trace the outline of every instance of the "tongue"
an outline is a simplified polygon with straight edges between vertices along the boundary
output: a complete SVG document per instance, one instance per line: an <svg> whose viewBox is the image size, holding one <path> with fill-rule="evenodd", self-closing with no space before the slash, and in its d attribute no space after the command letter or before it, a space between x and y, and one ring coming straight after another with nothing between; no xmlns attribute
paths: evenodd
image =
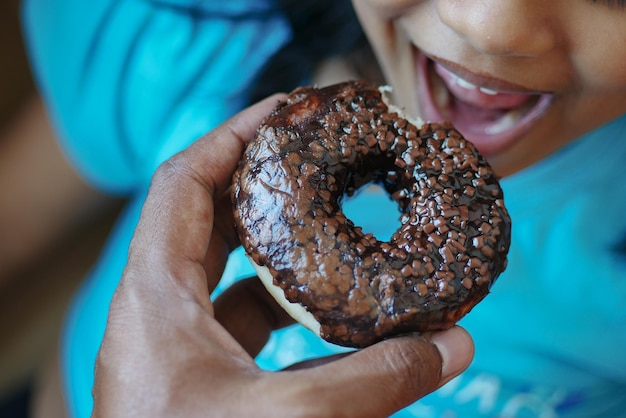
<svg viewBox="0 0 626 418"><path fill-rule="evenodd" d="M456 127L467 135L481 135L486 133L491 134L499 133L508 128L519 119L520 113L514 111L508 112L504 110L488 109L478 107L456 100L448 110L449 116L454 122Z"/></svg>
<svg viewBox="0 0 626 418"><path fill-rule="evenodd" d="M442 79L448 89L457 100L477 108L481 108L485 110L498 110L500 115L504 111L510 110L519 106L535 96L530 94L512 93L506 93L498 92L494 94L490 94L486 93L477 87L465 87L459 84L458 77L439 64L435 62L435 69L437 73ZM459 82L463 83L463 79Z"/></svg>

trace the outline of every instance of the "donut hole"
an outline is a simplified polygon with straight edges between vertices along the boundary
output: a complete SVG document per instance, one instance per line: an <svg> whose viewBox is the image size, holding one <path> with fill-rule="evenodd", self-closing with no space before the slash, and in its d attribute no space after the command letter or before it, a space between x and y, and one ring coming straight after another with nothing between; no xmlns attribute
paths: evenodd
<svg viewBox="0 0 626 418"><path fill-rule="evenodd" d="M401 226L400 218L401 212L397 202L391 199L388 193L378 184L372 183L361 188L352 196L345 196L341 204L342 210L346 217L352 221L355 225L361 227L364 233L371 233L378 241L389 241L394 232Z"/></svg>

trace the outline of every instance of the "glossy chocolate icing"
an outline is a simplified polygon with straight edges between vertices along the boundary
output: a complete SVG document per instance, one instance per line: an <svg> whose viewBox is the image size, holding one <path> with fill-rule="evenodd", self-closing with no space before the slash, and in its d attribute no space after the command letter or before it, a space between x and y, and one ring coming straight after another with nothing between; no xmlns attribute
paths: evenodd
<svg viewBox="0 0 626 418"><path fill-rule="evenodd" d="M276 284L282 288L288 300L303 305L321 325L321 336L328 341L345 346L362 347L396 334L449 328L486 296L491 286L506 266L511 226L496 175L475 148L448 124L427 123L418 128L387 107L378 88L363 82L348 82L321 89L306 87L297 89L267 117L247 150L234 177L233 198L237 226L242 244L255 263L268 268ZM365 232L343 215L341 200L372 181L381 184L401 209L401 225L387 243Z"/></svg>

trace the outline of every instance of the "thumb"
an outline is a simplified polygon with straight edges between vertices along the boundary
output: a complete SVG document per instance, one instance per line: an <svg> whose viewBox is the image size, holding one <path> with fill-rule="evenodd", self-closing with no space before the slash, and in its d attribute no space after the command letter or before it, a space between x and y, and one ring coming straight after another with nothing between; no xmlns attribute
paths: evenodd
<svg viewBox="0 0 626 418"><path fill-rule="evenodd" d="M322 404L328 405L337 416L381 417L390 415L394 412L412 403L435 390L465 370L473 358L474 348L472 340L468 333L459 326L446 331L434 333L428 337L415 337L411 336L394 338L379 343L333 362L308 371L320 374L316 376L307 376L315 389L323 391L315 407L318 411ZM324 384L314 384L317 379Z"/></svg>

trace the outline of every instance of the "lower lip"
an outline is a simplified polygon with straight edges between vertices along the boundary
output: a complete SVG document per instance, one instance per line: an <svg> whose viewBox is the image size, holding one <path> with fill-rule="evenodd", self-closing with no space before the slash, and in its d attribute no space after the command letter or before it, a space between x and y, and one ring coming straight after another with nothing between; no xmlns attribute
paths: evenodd
<svg viewBox="0 0 626 418"><path fill-rule="evenodd" d="M471 119L459 117L452 112L450 115L445 115L447 109L441 109L435 101L433 87L430 80L432 68L432 63L425 55L417 51L416 56L417 64L417 81L420 94L418 98L422 112L422 119L434 122L448 120L487 157L496 155L506 151L522 139L525 135L549 109L554 95L546 94L534 95L533 101L520 118L509 127L497 133L489 133L485 131L485 124L473 123ZM452 96L451 101L455 100L453 95L448 90L448 94Z"/></svg>

